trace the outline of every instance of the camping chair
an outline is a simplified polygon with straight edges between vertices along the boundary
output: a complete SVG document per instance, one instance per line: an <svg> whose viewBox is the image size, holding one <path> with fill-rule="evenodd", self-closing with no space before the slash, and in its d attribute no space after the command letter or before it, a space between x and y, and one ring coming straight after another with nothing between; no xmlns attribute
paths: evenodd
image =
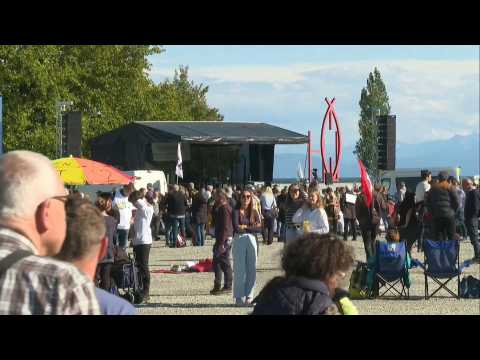
<svg viewBox="0 0 480 360"><path fill-rule="evenodd" d="M463 272L464 268L468 266L468 261L460 265L460 259L459 255L460 247L460 242L456 240L437 241L431 240L424 240L423 244L424 256L424 262L423 264L417 261L416 264L423 268L425 279L425 298L426 300L434 296L439 290L444 289L455 298L460 299L460 276ZM428 278L430 278L439 286L434 292L429 295ZM453 292L447 285L453 278L457 278L457 293Z"/></svg>
<svg viewBox="0 0 480 360"><path fill-rule="evenodd" d="M383 297L389 292L393 294L398 295L403 298L409 298L409 290L410 284L408 276L408 270L406 246L404 241L398 242L392 242L378 241L375 258L374 271L374 286L373 297ZM386 289L381 295L379 291L386 287Z"/></svg>

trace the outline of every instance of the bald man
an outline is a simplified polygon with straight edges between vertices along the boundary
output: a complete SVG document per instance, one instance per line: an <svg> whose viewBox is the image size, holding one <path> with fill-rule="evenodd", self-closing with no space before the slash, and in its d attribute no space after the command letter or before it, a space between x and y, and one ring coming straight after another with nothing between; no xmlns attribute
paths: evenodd
<svg viewBox="0 0 480 360"><path fill-rule="evenodd" d="M93 282L72 265L50 258L59 252L65 239L66 231L66 223L65 204L68 194L57 172L49 159L39 154L27 151L14 151L0 156L0 314L100 314L100 309L95 293Z"/></svg>

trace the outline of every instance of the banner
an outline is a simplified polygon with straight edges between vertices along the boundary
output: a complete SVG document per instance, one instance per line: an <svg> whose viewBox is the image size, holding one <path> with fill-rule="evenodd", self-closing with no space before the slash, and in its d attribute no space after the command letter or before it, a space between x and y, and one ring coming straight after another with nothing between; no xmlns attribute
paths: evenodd
<svg viewBox="0 0 480 360"><path fill-rule="evenodd" d="M369 207L372 205L373 197L373 188L372 183L366 170L362 161L360 159L358 160L361 172L361 181L362 191L365 196L367 207Z"/></svg>
<svg viewBox="0 0 480 360"><path fill-rule="evenodd" d="M177 176L183 179L183 169L182 165L183 163L182 158L181 147L180 143L178 143L177 152L177 161L176 172L175 172Z"/></svg>

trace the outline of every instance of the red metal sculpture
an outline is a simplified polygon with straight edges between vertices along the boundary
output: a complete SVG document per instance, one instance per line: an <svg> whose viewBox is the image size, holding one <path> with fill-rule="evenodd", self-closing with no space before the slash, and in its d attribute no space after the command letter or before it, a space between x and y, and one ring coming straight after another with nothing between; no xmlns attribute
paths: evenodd
<svg viewBox="0 0 480 360"><path fill-rule="evenodd" d="M340 162L342 154L342 141L338 118L335 111L335 97L330 102L327 97L325 99L328 107L323 120L321 132L321 148L320 152L322 159L322 180L326 183L327 173L331 174L333 182L338 182L340 178ZM335 123L335 167L332 166L332 158L329 156L329 162L327 167L326 150L326 146L325 142L326 136L326 123L328 117L329 130L332 130L332 119ZM308 149L309 180L311 181L312 169L312 164L311 155L320 151L312 150L311 141L311 133L309 130L308 135L309 138Z"/></svg>

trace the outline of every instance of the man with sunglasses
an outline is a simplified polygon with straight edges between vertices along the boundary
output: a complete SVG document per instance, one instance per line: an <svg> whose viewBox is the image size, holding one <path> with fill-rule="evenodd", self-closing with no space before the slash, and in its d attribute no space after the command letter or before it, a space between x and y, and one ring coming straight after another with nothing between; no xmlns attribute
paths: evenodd
<svg viewBox="0 0 480 360"><path fill-rule="evenodd" d="M49 159L39 154L27 151L12 151L0 157L0 314L101 314L92 281L72 265L52 259L61 249L66 236L66 222L65 203L67 199L67 192L57 172Z"/></svg>

